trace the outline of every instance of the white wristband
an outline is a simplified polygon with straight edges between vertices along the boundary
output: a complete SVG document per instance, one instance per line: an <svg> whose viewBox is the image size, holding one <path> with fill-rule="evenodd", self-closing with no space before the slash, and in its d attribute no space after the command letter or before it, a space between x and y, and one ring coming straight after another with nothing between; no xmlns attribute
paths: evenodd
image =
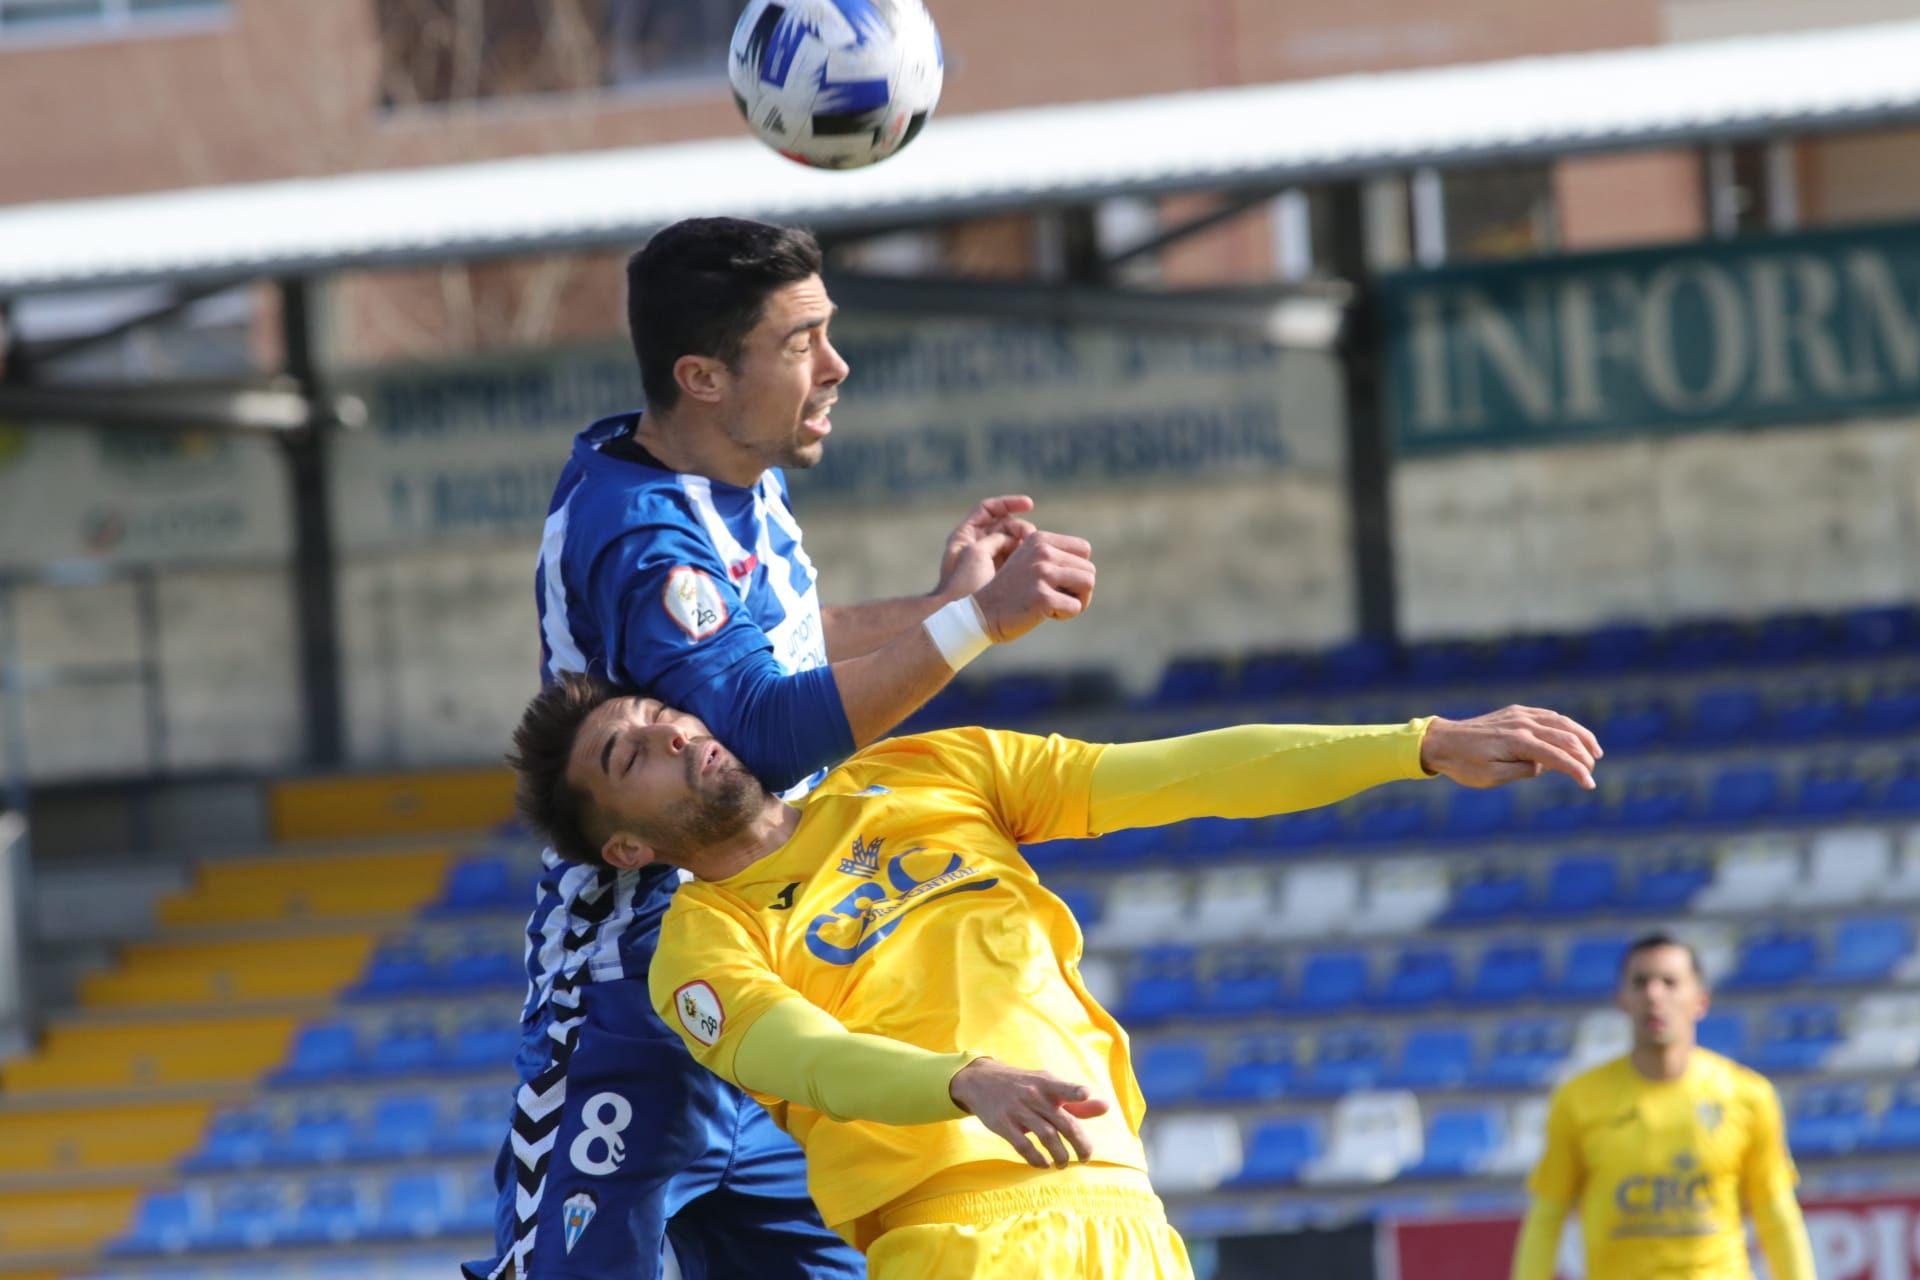
<svg viewBox="0 0 1920 1280"><path fill-rule="evenodd" d="M957 672L994 643L986 632L984 619L974 598L970 595L944 606L926 618L923 626L951 669Z"/></svg>

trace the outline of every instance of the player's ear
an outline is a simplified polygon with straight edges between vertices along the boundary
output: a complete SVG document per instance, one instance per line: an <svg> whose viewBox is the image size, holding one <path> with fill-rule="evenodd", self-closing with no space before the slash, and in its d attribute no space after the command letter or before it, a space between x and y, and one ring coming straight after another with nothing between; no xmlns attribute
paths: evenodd
<svg viewBox="0 0 1920 1280"><path fill-rule="evenodd" d="M715 403L725 392L729 372L724 362L713 356L682 355L675 363L673 371L676 382L684 396L703 403Z"/></svg>
<svg viewBox="0 0 1920 1280"><path fill-rule="evenodd" d="M601 857L610 865L621 870L636 870L649 865L655 861L655 852L631 833L617 832L605 841L601 850Z"/></svg>

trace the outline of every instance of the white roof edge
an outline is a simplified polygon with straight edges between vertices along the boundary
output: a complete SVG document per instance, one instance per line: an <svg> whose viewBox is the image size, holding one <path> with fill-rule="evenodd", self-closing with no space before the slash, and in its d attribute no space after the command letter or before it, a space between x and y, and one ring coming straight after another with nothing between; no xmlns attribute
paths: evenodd
<svg viewBox="0 0 1920 1280"><path fill-rule="evenodd" d="M1920 120L1920 20L1834 30L1581 53L937 118L911 150L873 169L831 174L790 164L747 137L114 197L0 207L0 294L175 281L257 278L558 248L629 244L677 218L716 211L824 226L864 225L1132 193L1281 183L1336 175Z"/></svg>

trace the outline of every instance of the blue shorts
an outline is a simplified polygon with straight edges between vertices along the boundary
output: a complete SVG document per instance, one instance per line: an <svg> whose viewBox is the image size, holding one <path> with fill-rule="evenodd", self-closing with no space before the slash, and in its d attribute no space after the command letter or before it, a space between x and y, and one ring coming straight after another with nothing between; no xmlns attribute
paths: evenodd
<svg viewBox="0 0 1920 1280"><path fill-rule="evenodd" d="M514 1130L495 1165L499 1189L495 1258L464 1267L477 1280L500 1273L529 1212L535 1229L519 1270L527 1280L616 1277L622 1280L656 1280L662 1273L662 1241L670 1241L684 1280L747 1276L781 1280L856 1280L866 1274L862 1257L824 1226L807 1192L803 1154L754 1100L701 1067L653 1011L644 978L585 984L580 989L582 1022L564 1072L564 1102L553 1107L555 1085L546 1093L547 1115L529 1119L542 1107L517 1108ZM544 1019L522 1050L522 1080L535 1080L552 1059Z"/></svg>

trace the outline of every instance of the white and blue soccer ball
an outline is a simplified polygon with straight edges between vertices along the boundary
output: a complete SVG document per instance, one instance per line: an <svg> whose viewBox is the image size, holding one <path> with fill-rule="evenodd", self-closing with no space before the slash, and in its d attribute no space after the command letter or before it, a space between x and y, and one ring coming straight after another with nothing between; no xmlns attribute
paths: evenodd
<svg viewBox="0 0 1920 1280"><path fill-rule="evenodd" d="M750 0L736 25L730 48L729 73L737 106L755 134L786 157L816 167L844 169L871 165L901 150L917 136L936 105L943 83L943 54L934 21L920 0Z"/></svg>

